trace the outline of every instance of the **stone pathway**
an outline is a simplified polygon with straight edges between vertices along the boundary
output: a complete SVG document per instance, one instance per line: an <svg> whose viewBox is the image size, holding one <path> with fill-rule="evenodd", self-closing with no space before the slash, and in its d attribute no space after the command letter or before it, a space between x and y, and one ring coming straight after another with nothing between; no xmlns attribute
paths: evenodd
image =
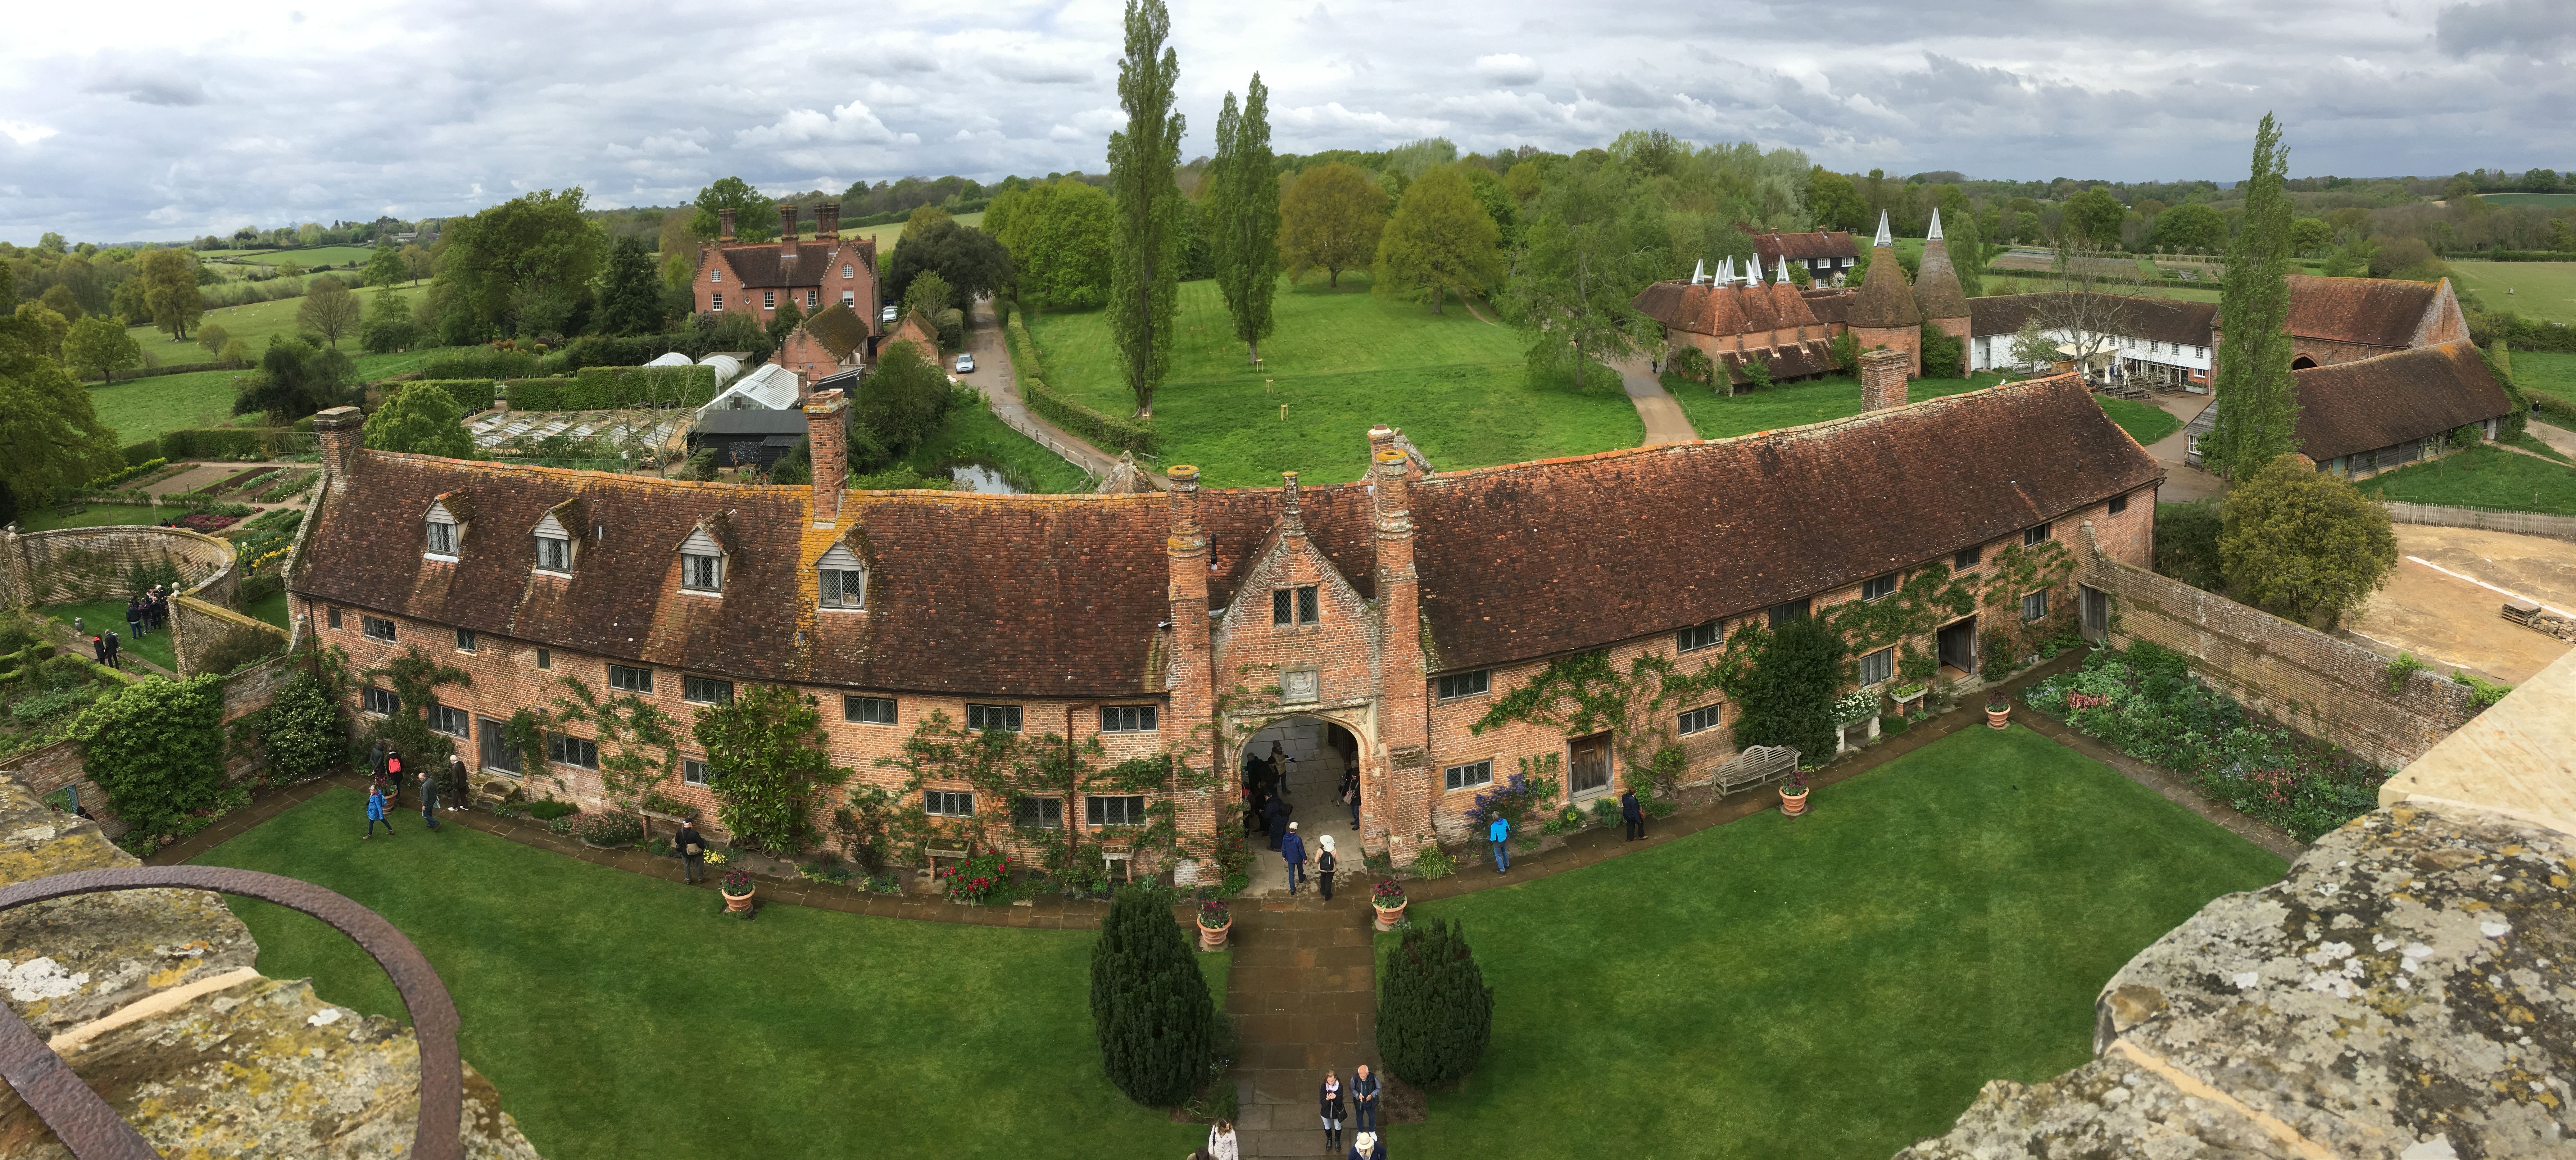
<svg viewBox="0 0 2576 1160"><path fill-rule="evenodd" d="M1345 882L1330 905L1308 895L1237 905L1227 1007L1240 1033L1238 1132L1242 1157L1316 1156L1325 1154L1316 1098L1327 1067L1348 1083L1360 1063L1383 1077L1375 1039L1374 950L1367 884ZM1357 1127L1353 1119L1345 1123L1345 1151Z"/></svg>
<svg viewBox="0 0 2576 1160"><path fill-rule="evenodd" d="M1117 465L1118 457L1064 430L1029 409L1018 389L1016 370L989 298L972 302L966 350L974 354L978 369L966 378L976 386L1002 421L1032 438L1096 478L1105 476ZM1140 473L1159 489L1168 485L1159 472L1149 470Z"/></svg>
<svg viewBox="0 0 2576 1160"><path fill-rule="evenodd" d="M2180 429L2145 448L2167 471L2166 483L2157 491L2159 502L2183 502L2223 496L2226 486L2222 479L2187 463L2187 435ZM2207 407L2213 405L2214 395L2181 394L2151 395L2146 401L2167 411L2187 425Z"/></svg>
<svg viewBox="0 0 2576 1160"><path fill-rule="evenodd" d="M1625 391L1644 423L1645 436L1642 447L1697 441L1699 436L1678 403L1663 386L1648 364L1638 359L1613 364L1621 374Z"/></svg>

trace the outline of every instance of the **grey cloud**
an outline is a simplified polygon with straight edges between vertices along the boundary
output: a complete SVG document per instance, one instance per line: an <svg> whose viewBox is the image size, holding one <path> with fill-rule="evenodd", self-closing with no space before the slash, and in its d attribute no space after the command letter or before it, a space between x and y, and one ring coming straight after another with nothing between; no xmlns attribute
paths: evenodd
<svg viewBox="0 0 2576 1160"><path fill-rule="evenodd" d="M2435 21L2435 41L2442 51L2455 57L2490 51L2519 54L2538 61L2562 57L2576 42L2576 5L2563 0L2493 0L2487 3L2452 4L2442 8Z"/></svg>

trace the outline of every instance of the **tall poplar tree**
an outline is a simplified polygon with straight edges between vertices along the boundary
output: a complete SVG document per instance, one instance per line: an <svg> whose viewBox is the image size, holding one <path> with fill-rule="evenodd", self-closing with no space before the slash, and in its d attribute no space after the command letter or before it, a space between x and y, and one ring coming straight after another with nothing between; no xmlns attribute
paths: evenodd
<svg viewBox="0 0 2576 1160"><path fill-rule="evenodd" d="M1176 53L1163 44L1169 32L1169 15L1161 0L1129 0L1125 13L1125 43L1118 83L1121 104L1130 117L1126 128L1110 137L1108 154L1117 219L1117 247L1113 256L1110 301L1111 328L1140 417L1151 417L1153 395L1168 372L1176 317L1181 197L1174 175L1186 122L1172 107L1178 70Z"/></svg>
<svg viewBox="0 0 2576 1160"><path fill-rule="evenodd" d="M1234 324L1236 337L1247 344L1249 362L1259 363L1258 342L1275 328L1273 305L1282 266L1279 249L1281 201L1267 118L1267 90L1257 72L1253 74L1239 115L1233 94L1227 93L1217 127L1217 149L1207 215L1218 284Z"/></svg>
<svg viewBox="0 0 2576 1160"><path fill-rule="evenodd" d="M2230 478L2249 475L2298 447L2295 427L2299 411L2291 365L2294 355L2286 328L2295 218L2285 188L2287 150L2280 145L2276 120L2268 112L2258 127L2240 232L2229 248L2221 289L2220 334L2213 381L2218 411L2203 456L2219 474Z"/></svg>

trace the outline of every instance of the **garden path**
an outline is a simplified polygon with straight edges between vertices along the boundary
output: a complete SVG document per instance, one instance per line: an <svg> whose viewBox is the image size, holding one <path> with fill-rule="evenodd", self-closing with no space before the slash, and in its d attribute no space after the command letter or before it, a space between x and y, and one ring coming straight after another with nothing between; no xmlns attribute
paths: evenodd
<svg viewBox="0 0 2576 1160"><path fill-rule="evenodd" d="M1105 476L1117 465L1118 457L1052 424L1029 409L1017 387L1016 370L989 297L971 303L966 350L974 354L978 370L972 373L972 382L1003 421L1096 478ZM1150 470L1142 474L1158 487L1166 486L1164 479Z"/></svg>
<svg viewBox="0 0 2576 1160"><path fill-rule="evenodd" d="M1347 1084L1360 1063L1383 1077L1375 1034L1374 949L1365 883L1326 904L1311 895L1239 903L1230 940L1233 946L1226 1004L1240 1035L1237 1067L1239 1152L1243 1157L1316 1156L1325 1147L1316 1107L1324 1070L1331 1069ZM1356 1118L1345 1122L1345 1151L1357 1130Z"/></svg>
<svg viewBox="0 0 2576 1160"><path fill-rule="evenodd" d="M2567 455L2576 456L2576 432L2547 423L2534 421L2527 424L2526 431L2545 444Z"/></svg>
<svg viewBox="0 0 2576 1160"><path fill-rule="evenodd" d="M1640 415L1645 431L1643 447L1696 441L1700 438L1677 402L1662 385L1650 366L1641 360L1631 359L1613 364L1622 376L1624 390Z"/></svg>
<svg viewBox="0 0 2576 1160"><path fill-rule="evenodd" d="M2159 502L2185 502L2223 496L2226 486L2222 479L2187 462L2188 436L2184 430L2177 431L2145 448L2167 472L2167 479L2157 492ZM2212 396L2185 393L2174 395L2151 395L2146 401L2163 409L2188 425L2205 408L2214 404Z"/></svg>

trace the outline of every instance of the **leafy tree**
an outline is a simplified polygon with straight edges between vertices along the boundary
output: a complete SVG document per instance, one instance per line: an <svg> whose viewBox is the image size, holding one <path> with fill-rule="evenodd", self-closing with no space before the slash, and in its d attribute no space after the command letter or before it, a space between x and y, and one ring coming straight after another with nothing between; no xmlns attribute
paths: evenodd
<svg viewBox="0 0 2576 1160"><path fill-rule="evenodd" d="M2067 200L2063 208L2064 227L2078 237L2106 250L2117 250L2120 240L2120 226L2127 212L2116 195L2104 188L2096 187L2077 194Z"/></svg>
<svg viewBox="0 0 2576 1160"><path fill-rule="evenodd" d="M2046 367L2060 356L2058 340L2052 336L2039 318L2032 316L2025 319L2011 341L2010 348L2011 355L2017 365Z"/></svg>
<svg viewBox="0 0 2576 1160"><path fill-rule="evenodd" d="M124 465L116 434L97 419L89 391L46 352L58 339L36 312L52 313L24 303L17 313L0 317L0 488L26 502L48 502L58 491L116 472Z"/></svg>
<svg viewBox="0 0 2576 1160"><path fill-rule="evenodd" d="M804 320L803 312L791 294L783 300L773 314L765 329L773 344L783 345L786 339Z"/></svg>
<svg viewBox="0 0 2576 1160"><path fill-rule="evenodd" d="M61 316L67 324L77 321L87 313L82 308L70 286L58 282L44 291L36 300L43 306Z"/></svg>
<svg viewBox="0 0 2576 1160"><path fill-rule="evenodd" d="M852 435L852 466L879 467L915 447L940 426L954 397L945 375L927 352L910 342L886 345L851 411L858 430Z"/></svg>
<svg viewBox="0 0 2576 1160"><path fill-rule="evenodd" d="M308 285L304 300L297 313L299 329L322 336L334 349L340 337L355 332L362 318L362 307L346 285L333 276L325 275L316 278Z"/></svg>
<svg viewBox="0 0 2576 1160"><path fill-rule="evenodd" d="M147 303L144 282L138 277L129 277L117 284L112 296L112 312L120 324L127 326L141 325L152 321Z"/></svg>
<svg viewBox="0 0 2576 1160"><path fill-rule="evenodd" d="M365 285L388 289L405 280L408 271L399 251L389 245L379 245L374 250L362 273L361 282Z"/></svg>
<svg viewBox="0 0 2576 1160"><path fill-rule="evenodd" d="M1107 194L1098 188L1070 178L1010 191L995 198L986 211L983 228L1003 244L1013 264L1021 293L1030 301L1060 308L1095 307L1106 300L1110 283L1110 262L1117 235L1117 210Z"/></svg>
<svg viewBox="0 0 2576 1160"><path fill-rule="evenodd" d="M121 323L107 316L93 315L82 319L70 327L63 344L66 360L76 371L84 375L95 373L111 383L114 371L139 365L142 357L141 349Z"/></svg>
<svg viewBox="0 0 2576 1160"><path fill-rule="evenodd" d="M694 202L695 212L691 220L691 229L698 239L712 240L720 237L721 225L717 210L729 208L735 210L735 240L740 243L764 243L775 238L775 203L739 178L730 176L718 180L701 190Z"/></svg>
<svg viewBox="0 0 2576 1160"><path fill-rule="evenodd" d="M953 307L955 293L943 277L935 271L924 271L914 275L901 298L904 313L920 315L926 322L934 323L939 313Z"/></svg>
<svg viewBox="0 0 2576 1160"><path fill-rule="evenodd" d="M1175 1105L1189 1098L1210 1076L1216 1045L1216 1011L1186 935L1171 916L1176 900L1169 887L1143 882L1121 890L1113 900L1093 949L1090 967L1090 1005L1105 1071L1113 1084L1138 1104L1155 1107Z"/></svg>
<svg viewBox="0 0 2576 1160"><path fill-rule="evenodd" d="M660 229L658 241L658 269L665 290L687 290L695 275L701 239L692 230L693 209L681 208L667 212Z"/></svg>
<svg viewBox="0 0 2576 1160"><path fill-rule="evenodd" d="M1807 207L1818 229L1826 230L1862 230L1868 228L1872 218L1868 204L1847 176L1816 166L1811 169L1808 178Z"/></svg>
<svg viewBox="0 0 2576 1160"><path fill-rule="evenodd" d="M1954 217L1945 208L1943 222L1945 229L1945 248L1964 296L1972 298L1984 296L1983 277L1988 259L1978 215L1971 211L1958 212ZM1792 265L1793 273L1805 273L1803 262Z"/></svg>
<svg viewBox="0 0 2576 1160"><path fill-rule="evenodd" d="M32 349L40 356L57 361L61 360L63 343L70 329L70 321L62 314L45 305L40 301L21 302L17 307L14 316L29 323L32 328L26 332L30 340L36 344Z"/></svg>
<svg viewBox="0 0 2576 1160"><path fill-rule="evenodd" d="M1176 52L1165 45L1170 19L1162 0L1128 0L1125 15L1125 43L1118 84L1121 105L1128 114L1127 127L1111 135L1108 152L1118 231L1110 266L1110 326L1138 417L1151 417L1154 393L1169 370L1177 306L1178 235L1182 201L1174 175L1186 121L1173 107L1178 70Z"/></svg>
<svg viewBox="0 0 2576 1160"><path fill-rule="evenodd" d="M415 244L404 246L399 252L408 278L415 283L430 278L434 271L434 259L428 249Z"/></svg>
<svg viewBox="0 0 2576 1160"><path fill-rule="evenodd" d="M2218 474L2232 477L2257 471L2298 446L2295 429L2299 408L2291 366L2293 351L2287 328L2293 214L2285 188L2287 158L2274 117L2268 112L2258 126L2241 229L2229 248L2221 287L2220 324L2223 340L2217 348L2213 380L2217 411L2212 432L2203 440L2204 458Z"/></svg>
<svg viewBox="0 0 2576 1160"><path fill-rule="evenodd" d="M14 311L18 301L15 269L10 263L0 260L0 311Z"/></svg>
<svg viewBox="0 0 2576 1160"><path fill-rule="evenodd" d="M1509 313L1533 341L1527 357L1533 366L1563 366L1569 359L1578 389L1594 359L1625 359L1636 355L1651 324L1630 305L1635 295L1656 277L1665 261L1660 216L1648 202L1634 197L1627 169L1605 158L1577 157L1564 167L1533 202L1526 249L1508 288ZM1438 187L1437 176L1428 176L1408 191L1408 201Z"/></svg>
<svg viewBox="0 0 2576 1160"><path fill-rule="evenodd" d="M1490 1040L1493 997L1458 923L1433 920L1407 925L1388 960L1380 984L1377 1036L1389 1073L1421 1088L1448 1088L1466 1078L1479 1061Z"/></svg>
<svg viewBox="0 0 2576 1160"><path fill-rule="evenodd" d="M111 808L136 830L147 835L168 834L184 824L189 814L212 803L223 782L225 736L222 720L222 677L206 674L184 682L145 680L117 687L86 708L74 720L68 732L80 744L84 771L107 792Z"/></svg>
<svg viewBox="0 0 2576 1160"><path fill-rule="evenodd" d="M642 239L631 235L617 238L613 244L599 293L599 333L614 335L657 334L663 330L662 296L651 258Z"/></svg>
<svg viewBox="0 0 2576 1160"><path fill-rule="evenodd" d="M1846 643L1819 619L1804 616L1773 631L1756 625L1739 631L1737 647L1749 650L1749 668L1732 680L1729 691L1742 711L1732 735L1738 749L1757 745L1794 747L1805 762L1820 763L1832 755L1836 743L1833 704L1842 681Z"/></svg>
<svg viewBox="0 0 2576 1160"><path fill-rule="evenodd" d="M218 353L218 360L232 366L243 366L249 362L249 353L247 345L241 338L229 338Z"/></svg>
<svg viewBox="0 0 2576 1160"><path fill-rule="evenodd" d="M2217 541L2221 567L2238 596L2256 605L2283 611L2302 622L2321 614L2330 629L2361 606L2392 574L2398 557L2389 515L2343 477L2317 470L2297 456L2282 455L2234 484L2223 504L2224 526Z"/></svg>
<svg viewBox="0 0 2576 1160"><path fill-rule="evenodd" d="M422 329L414 318L409 301L386 290L378 294L368 309L367 318L360 332L362 348L369 353L381 354L404 350L420 342Z"/></svg>
<svg viewBox="0 0 2576 1160"><path fill-rule="evenodd" d="M2313 253L2332 244L2334 237L2334 228L2322 218L2304 217L2295 219L2292 226L2292 244L2295 252L2303 255Z"/></svg>
<svg viewBox="0 0 2576 1160"><path fill-rule="evenodd" d="M311 780L346 762L351 754L347 727L327 686L308 672L297 677L281 688L269 706L254 715L253 728L263 749L272 780L289 783Z"/></svg>
<svg viewBox="0 0 2576 1160"><path fill-rule="evenodd" d="M994 235L959 224L943 215L936 221L916 233L909 228L893 249L887 286L901 301L910 301L909 289L915 278L934 272L949 289L939 308L969 309L974 299L989 295L1000 296L1013 280L1012 255Z"/></svg>
<svg viewBox="0 0 2576 1160"><path fill-rule="evenodd" d="M2154 514L2153 537L2153 565L2155 572L2203 589L2216 589L2225 581L2218 546L2224 520L2217 501L2206 500L2183 503L2158 503Z"/></svg>
<svg viewBox="0 0 2576 1160"><path fill-rule="evenodd" d="M219 324L208 324L199 330L197 339L198 345L210 354L219 354L230 337L228 331Z"/></svg>
<svg viewBox="0 0 2576 1160"><path fill-rule="evenodd" d="M364 420L363 445L368 449L433 455L461 459L473 457L472 435L462 426L463 408L443 388L415 384L407 385Z"/></svg>
<svg viewBox="0 0 2576 1160"><path fill-rule="evenodd" d="M708 754L709 788L718 801L718 819L739 845L776 854L792 854L813 844L819 835L811 818L827 789L847 779L849 771L832 765L815 700L787 686L751 685L729 703L700 710L693 735Z"/></svg>
<svg viewBox="0 0 2576 1160"><path fill-rule="evenodd" d="M1248 362L1259 363L1258 343L1275 328L1273 309L1280 271L1281 202L1267 116L1267 90L1256 72L1250 81L1240 114L1231 93L1226 95L1217 126L1217 147L1207 205L1209 245L1221 294L1227 306L1236 338L1247 343Z"/></svg>
<svg viewBox="0 0 2576 1160"><path fill-rule="evenodd" d="M2202 254L2217 253L2227 240L2225 218L2215 208L2204 204L2192 203L2174 207L2157 216L2151 239L2152 243L2178 252Z"/></svg>
<svg viewBox="0 0 2576 1160"><path fill-rule="evenodd" d="M913 208L908 215L897 248L901 246L901 240L907 240L931 230L942 224L954 224L954 218L949 212L935 204L924 204Z"/></svg>
<svg viewBox="0 0 2576 1160"><path fill-rule="evenodd" d="M1338 288L1338 273L1372 262L1387 220L1385 191L1365 171L1345 162L1333 162L1303 171L1288 186L1282 198L1279 247L1292 280L1301 280L1317 267L1328 273L1328 286Z"/></svg>
<svg viewBox="0 0 2576 1160"><path fill-rule="evenodd" d="M318 347L304 339L273 336L261 360L259 372L249 377L239 390L231 413L237 415L265 413L272 426L289 426L294 420L340 403L355 369L351 361L336 350Z"/></svg>
<svg viewBox="0 0 2576 1160"><path fill-rule="evenodd" d="M563 333L583 306L607 253L605 234L584 218L584 192L577 187L560 192L540 190L446 223L433 290L442 315L460 319L448 337L470 339L497 329L526 337Z"/></svg>
<svg viewBox="0 0 2576 1160"><path fill-rule="evenodd" d="M1502 279L1504 268L1496 225L1474 197L1467 179L1453 166L1430 170L1407 188L1379 241L1372 287L1378 293L1418 297L1427 295L1438 315L1445 295L1454 292L1464 299Z"/></svg>

